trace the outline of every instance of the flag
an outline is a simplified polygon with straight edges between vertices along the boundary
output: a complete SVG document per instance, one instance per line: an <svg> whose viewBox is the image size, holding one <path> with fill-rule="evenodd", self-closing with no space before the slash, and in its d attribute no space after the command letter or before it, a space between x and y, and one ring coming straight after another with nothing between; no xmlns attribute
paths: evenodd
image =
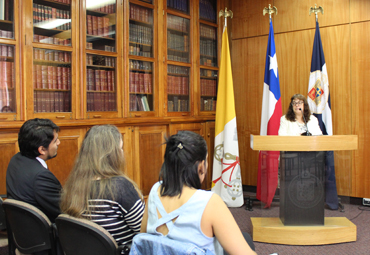
<svg viewBox="0 0 370 255"><path fill-rule="evenodd" d="M280 126L280 119L282 115L281 99L277 61L276 54L272 22L270 19L270 27L266 57L265 70L263 94L262 105L261 122L260 135L278 135L278 131ZM266 204L264 205L269 208L272 201L277 187L278 181L279 152L275 151L260 151L259 156L257 188L256 198Z"/></svg>
<svg viewBox="0 0 370 255"><path fill-rule="evenodd" d="M324 135L333 135L332 126L331 104L328 78L324 54L320 34L319 25L316 21L316 28L313 49L308 91L308 96L307 98L310 109L314 116L318 119L321 130ZM326 204L332 209L338 209L338 199L335 175L334 158L333 151L326 152L325 173L325 180Z"/></svg>
<svg viewBox="0 0 370 255"><path fill-rule="evenodd" d="M239 154L238 138L237 133L235 106L232 72L227 31L227 27L225 26L222 37L221 60L219 72L219 77L216 112L215 129L215 143L213 163L212 191L219 195L229 207L238 207L243 205L244 201L241 176Z"/></svg>

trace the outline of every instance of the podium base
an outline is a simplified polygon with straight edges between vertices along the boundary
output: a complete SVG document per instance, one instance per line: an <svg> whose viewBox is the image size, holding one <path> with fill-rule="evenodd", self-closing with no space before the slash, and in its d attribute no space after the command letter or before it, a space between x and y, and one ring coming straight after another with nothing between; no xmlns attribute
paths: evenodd
<svg viewBox="0 0 370 255"><path fill-rule="evenodd" d="M340 243L356 241L357 229L355 225L345 217L325 217L323 226L284 226L280 219L278 217L274 218L264 217L251 217L251 221L253 226L253 241L259 242L290 245L319 245Z"/></svg>

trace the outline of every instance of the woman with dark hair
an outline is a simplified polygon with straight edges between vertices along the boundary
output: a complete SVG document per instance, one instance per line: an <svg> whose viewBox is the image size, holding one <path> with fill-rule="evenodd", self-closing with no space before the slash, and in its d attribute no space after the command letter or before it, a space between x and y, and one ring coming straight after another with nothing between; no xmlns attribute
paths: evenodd
<svg viewBox="0 0 370 255"><path fill-rule="evenodd" d="M122 136L117 127L110 125L103 125L101 126L93 126L86 134L80 150L72 170L64 186L61 199L61 208L62 212L78 218L86 218L100 225L110 232L117 242L118 245L130 245L134 236L140 231L141 223L144 210L143 196L135 183L131 180L123 173L124 167L124 157Z"/></svg>
<svg viewBox="0 0 370 255"><path fill-rule="evenodd" d="M231 254L255 254L244 238L240 230L228 208L219 196L210 191L199 190L207 172L208 165L207 164L208 155L206 142L200 135L189 131L181 131L177 134L172 136L167 140L164 161L160 174L160 181L153 186L150 192L148 200L148 205L145 211L141 228L141 232L145 232L162 236L166 236L170 239L193 244L202 249L208 249L215 254L215 237L225 250Z"/></svg>
<svg viewBox="0 0 370 255"><path fill-rule="evenodd" d="M311 114L307 100L302 94L296 94L291 97L291 101L288 108L286 115L282 116L280 122L280 126L278 134L282 136L297 136L308 133L307 131L313 135L322 135L322 132L319 126L317 118ZM306 127L305 121L308 125Z"/></svg>

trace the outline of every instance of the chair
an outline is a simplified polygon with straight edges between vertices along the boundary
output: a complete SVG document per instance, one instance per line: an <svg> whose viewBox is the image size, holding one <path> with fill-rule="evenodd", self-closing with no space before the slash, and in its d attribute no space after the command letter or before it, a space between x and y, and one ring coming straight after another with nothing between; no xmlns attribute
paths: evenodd
<svg viewBox="0 0 370 255"><path fill-rule="evenodd" d="M57 217L56 222L59 239L60 242L65 255L114 255L121 254L122 250L127 255L130 249L126 246L118 246L115 240L107 230L95 223L86 219L77 218L64 214L62 214Z"/></svg>
<svg viewBox="0 0 370 255"><path fill-rule="evenodd" d="M3 200L0 196L0 231L2 231L6 229L6 225L5 214L4 210L2 206L3 202Z"/></svg>
<svg viewBox="0 0 370 255"><path fill-rule="evenodd" d="M140 233L134 237L130 253L130 255L135 255L158 254L156 255L165 254L188 255L212 255L215 254L208 249L204 250L191 243L187 243L171 239L165 236L145 233Z"/></svg>
<svg viewBox="0 0 370 255"><path fill-rule="evenodd" d="M52 224L46 215L37 208L27 203L11 199L6 199L3 203L3 207L5 211L7 226L9 245L9 254L14 255L16 247L21 253L30 254L43 251L47 251L51 255L56 255L56 242L53 231Z"/></svg>

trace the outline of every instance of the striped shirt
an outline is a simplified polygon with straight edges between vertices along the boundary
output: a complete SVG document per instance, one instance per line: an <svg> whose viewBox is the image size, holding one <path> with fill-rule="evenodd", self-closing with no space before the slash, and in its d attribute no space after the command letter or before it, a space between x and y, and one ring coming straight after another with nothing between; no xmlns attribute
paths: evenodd
<svg viewBox="0 0 370 255"><path fill-rule="evenodd" d="M91 212L91 215L84 214L81 216L85 217L106 229L113 237L119 245L131 244L134 236L140 232L141 223L145 207L133 185L125 177L115 177L111 179L115 191L114 200L109 196L99 199L93 199L89 200L89 208ZM96 184L97 188L99 187L99 183Z"/></svg>

